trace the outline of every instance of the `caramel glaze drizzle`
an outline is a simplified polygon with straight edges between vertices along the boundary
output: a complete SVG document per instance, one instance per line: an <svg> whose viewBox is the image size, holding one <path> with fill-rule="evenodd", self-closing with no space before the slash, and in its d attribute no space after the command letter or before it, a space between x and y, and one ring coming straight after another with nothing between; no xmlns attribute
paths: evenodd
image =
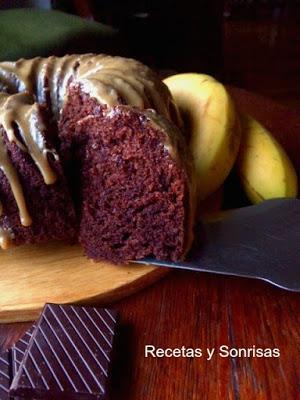
<svg viewBox="0 0 300 400"><path fill-rule="evenodd" d="M34 97L38 103L46 103L51 108L54 120L57 121L67 97L67 90L70 85L79 85L82 91L109 107L124 104L142 109L153 109L159 114L169 119L178 118L175 122L178 126L179 113L174 118L174 105L169 91L152 70L135 60L104 55L86 54L84 55L69 55L62 57L53 56L46 58L37 57L29 60L21 59L15 62L0 62L0 126L2 125L10 142L16 143L19 148L29 153L39 169L46 184L54 184L56 177L47 160L47 153L51 152L55 158L58 157L54 150L46 148L43 132L44 128L38 110L38 104L34 102ZM23 191L16 171L8 156L2 136L0 142L0 167L9 182L19 210L20 220L23 226L30 226L32 221L27 209ZM13 233L0 227L0 247L4 248L8 246L9 239ZM174 140L168 140L165 147L171 154L174 149L172 145ZM22 141L17 138L14 129L15 123L19 131ZM3 215L3 208L0 201L0 216ZM170 132L170 139L174 133Z"/></svg>
<svg viewBox="0 0 300 400"><path fill-rule="evenodd" d="M15 62L0 62L0 90L12 93L27 91L34 94L39 102L45 102L45 92L49 90L53 114L57 119L63 106L69 84L79 84L84 92L95 98L101 103L111 107L120 104L125 104L143 109L152 108L165 117L170 118L170 110L172 99L167 87L161 82L153 71L136 60L119 57L115 57L104 55L87 54L83 55L69 55L62 57L53 56L46 58L37 57L29 60L21 59Z"/></svg>
<svg viewBox="0 0 300 400"><path fill-rule="evenodd" d="M47 148L43 134L44 127L38 109L38 105L30 94L24 92L19 94L9 95L5 93L0 93L0 124L6 133L9 142L13 142L23 151L29 153L40 171L46 184L49 185L55 183L56 177L50 166L46 155L50 152L56 157L58 157L54 150ZM16 170L7 152L5 143L2 135L0 135L0 167L9 182L10 186L19 210L21 224L26 227L32 225L32 220L27 208L23 190ZM0 234L0 247L7 247L2 245L8 240L8 231L1 229ZM16 124L21 140L16 135L14 124ZM0 202L0 216L3 216L3 207Z"/></svg>

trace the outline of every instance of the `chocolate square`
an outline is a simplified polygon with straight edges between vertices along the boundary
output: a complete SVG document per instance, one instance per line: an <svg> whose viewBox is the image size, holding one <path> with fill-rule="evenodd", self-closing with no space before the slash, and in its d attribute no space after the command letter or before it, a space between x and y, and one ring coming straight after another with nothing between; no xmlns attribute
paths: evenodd
<svg viewBox="0 0 300 400"><path fill-rule="evenodd" d="M29 343L30 339L35 328L34 324L12 347L9 351L10 351L10 355L12 372L12 378L17 374L18 370L23 359L24 355Z"/></svg>
<svg viewBox="0 0 300 400"><path fill-rule="evenodd" d="M9 400L9 389L12 381L19 368L21 362L23 358L24 354L29 342L33 331L36 325L33 325L24 335L21 339L20 339L13 345L11 349L7 350L0 355L0 400Z"/></svg>
<svg viewBox="0 0 300 400"><path fill-rule="evenodd" d="M106 399L108 392L108 382L116 317L115 312L105 309L99 309L92 307L84 307L61 305L47 304L44 309L30 340L22 362L11 386L10 395L40 399Z"/></svg>
<svg viewBox="0 0 300 400"><path fill-rule="evenodd" d="M11 377L10 358L9 352L8 350L0 354L0 399L3 400L9 399L9 391L12 375Z"/></svg>

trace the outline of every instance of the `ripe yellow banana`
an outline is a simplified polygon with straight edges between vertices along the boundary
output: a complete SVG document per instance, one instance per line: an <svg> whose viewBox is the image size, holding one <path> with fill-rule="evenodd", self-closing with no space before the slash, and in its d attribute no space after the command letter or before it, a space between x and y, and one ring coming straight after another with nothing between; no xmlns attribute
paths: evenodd
<svg viewBox="0 0 300 400"><path fill-rule="evenodd" d="M203 200L213 193L222 185L229 173L236 159L240 142L240 126L237 114L232 100L229 94L223 85L208 75L192 73L182 73L167 78L163 81L168 87L171 92L184 120L188 136L190 149L193 159L196 177L198 199Z"/></svg>
<svg viewBox="0 0 300 400"><path fill-rule="evenodd" d="M242 139L237 164L242 185L249 199L253 203L258 203L264 200L273 198L296 197L298 192L296 172L289 158L283 148L271 134L260 123L250 116L241 115L242 131Z"/></svg>

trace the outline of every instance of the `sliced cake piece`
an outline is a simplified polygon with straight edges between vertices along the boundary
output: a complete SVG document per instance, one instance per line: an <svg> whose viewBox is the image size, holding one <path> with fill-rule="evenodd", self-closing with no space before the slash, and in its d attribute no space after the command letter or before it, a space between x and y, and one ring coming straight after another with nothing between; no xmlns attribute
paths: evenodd
<svg viewBox="0 0 300 400"><path fill-rule="evenodd" d="M190 244L191 238L193 206L190 204L192 197L186 162L184 158L185 151L180 132L165 119L150 111L141 111L125 105L102 111L102 115L92 115L82 118L76 125L73 153L80 171L80 240L88 257L97 260L127 261L152 256L159 259L178 260L182 258Z"/></svg>

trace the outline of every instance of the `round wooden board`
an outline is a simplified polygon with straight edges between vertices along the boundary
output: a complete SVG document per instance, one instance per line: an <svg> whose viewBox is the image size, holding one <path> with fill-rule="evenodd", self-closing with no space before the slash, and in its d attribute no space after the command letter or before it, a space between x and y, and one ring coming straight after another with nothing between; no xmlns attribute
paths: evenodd
<svg viewBox="0 0 300 400"><path fill-rule="evenodd" d="M14 322L35 320L46 302L60 303L92 303L103 304L120 299L152 283L167 273L167 269L154 267L150 265L146 266L132 264L119 266L105 262L95 263L87 259L79 245L70 246L59 243L51 243L46 245L40 245L24 246L1 252L0 259L0 322Z"/></svg>

